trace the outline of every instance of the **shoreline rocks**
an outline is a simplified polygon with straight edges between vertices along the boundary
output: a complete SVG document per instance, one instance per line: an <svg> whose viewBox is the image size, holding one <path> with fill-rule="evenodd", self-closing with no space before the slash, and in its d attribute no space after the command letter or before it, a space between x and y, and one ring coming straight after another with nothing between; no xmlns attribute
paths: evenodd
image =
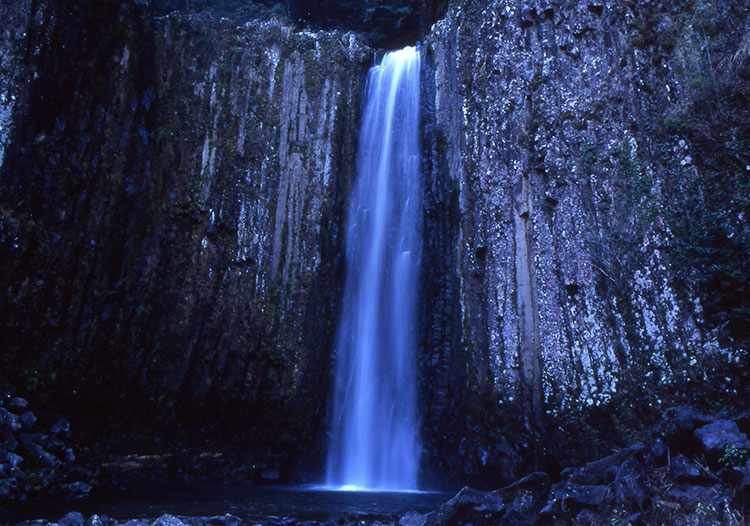
<svg viewBox="0 0 750 526"><path fill-rule="evenodd" d="M49 425L44 425L33 411L29 410L29 404L24 398L11 396L8 392L0 394L0 503L7 501L23 501L29 498L53 495L77 498L87 495L93 487L87 482L93 479L95 473L74 464L76 459L73 449L65 442L69 437L69 423L60 417L53 419Z"/></svg>
<svg viewBox="0 0 750 526"><path fill-rule="evenodd" d="M57 521L22 521L18 526L197 526L356 526L489 526L499 524L514 526L541 524L633 525L672 524L703 524L740 526L750 503L750 449L747 435L742 431L738 422L743 416L729 418L725 413L714 416L702 415L687 406L667 410L662 419L660 436L648 445L636 444L580 466L563 469L559 474L534 472L502 488L492 491L481 491L467 486L430 513L408 512L400 516L382 514L346 512L336 520L304 520L289 516L245 517L229 514L201 517L163 514L156 518L117 520L101 515L84 516L77 512L70 512ZM14 453L4 469L17 469L22 463Z"/></svg>

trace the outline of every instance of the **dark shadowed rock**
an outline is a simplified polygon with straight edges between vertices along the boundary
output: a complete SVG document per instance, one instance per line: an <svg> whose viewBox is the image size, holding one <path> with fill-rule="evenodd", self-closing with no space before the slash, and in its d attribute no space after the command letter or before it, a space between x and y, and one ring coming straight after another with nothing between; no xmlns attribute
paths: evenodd
<svg viewBox="0 0 750 526"><path fill-rule="evenodd" d="M612 486L617 504L624 507L624 509L643 509L645 504L650 497L646 471L641 463L634 457L630 457L620 466L614 482Z"/></svg>
<svg viewBox="0 0 750 526"><path fill-rule="evenodd" d="M610 489L606 486L602 485L585 485L569 482L565 484L563 491L560 496L569 503L573 503L581 506L600 507L611 497Z"/></svg>
<svg viewBox="0 0 750 526"><path fill-rule="evenodd" d="M750 410L746 410L733 419L737 424L741 432L746 434L750 434Z"/></svg>
<svg viewBox="0 0 750 526"><path fill-rule="evenodd" d="M541 520L572 518L584 508L599 508L611 500L612 493L609 487L602 485L583 485L566 481L562 481L552 486L550 494L550 499L540 512Z"/></svg>
<svg viewBox="0 0 750 526"><path fill-rule="evenodd" d="M0 408L0 425L4 431L7 431L11 433L16 433L21 430L22 425L18 416Z"/></svg>
<svg viewBox="0 0 750 526"><path fill-rule="evenodd" d="M709 487L685 485L676 485L668 490L665 495L668 499L685 506L693 507L701 503L707 504L716 498L719 494L715 487Z"/></svg>
<svg viewBox="0 0 750 526"><path fill-rule="evenodd" d="M637 444L596 461L590 462L584 466L579 468L563 470L562 476L569 479L569 481L576 484L591 485L607 484L613 481L617 475L622 464L631 457L642 454L646 448L642 444Z"/></svg>
<svg viewBox="0 0 750 526"><path fill-rule="evenodd" d="M239 526L241 521L240 518L233 515L226 513L228 514L207 518L204 523L208 526Z"/></svg>
<svg viewBox="0 0 750 526"><path fill-rule="evenodd" d="M458 524L472 524L476 526L487 526L497 524L506 512L506 507L501 499L489 493L479 491L469 487L463 487L458 494L442 505L435 513L430 515L425 524L431 526L450 526Z"/></svg>
<svg viewBox="0 0 750 526"><path fill-rule="evenodd" d="M17 482L15 478L2 478L0 481L0 499L8 497L11 493L13 491L17 488Z"/></svg>
<svg viewBox="0 0 750 526"><path fill-rule="evenodd" d="M695 463L683 455L680 454L672 458L669 463L668 473L671 479L677 482L690 483L699 483L706 480L703 473Z"/></svg>
<svg viewBox="0 0 750 526"><path fill-rule="evenodd" d="M651 465L659 465L666 461L667 457L668 449L666 445L663 440L659 437L654 443L646 455L644 459L645 463Z"/></svg>
<svg viewBox="0 0 750 526"><path fill-rule="evenodd" d="M14 397L8 402L7 406L10 410L14 412L19 413L23 411L28 407L28 403L26 399L19 397Z"/></svg>
<svg viewBox="0 0 750 526"><path fill-rule="evenodd" d="M548 474L544 472L534 472L498 490L492 492L494 495L499 496L518 491L531 491L537 493L546 493L549 489L551 484L551 480Z"/></svg>
<svg viewBox="0 0 750 526"><path fill-rule="evenodd" d="M20 441L26 453L27 460L32 464L40 467L51 468L57 466L60 462L54 455L43 449L41 445L32 436L21 434Z"/></svg>
<svg viewBox="0 0 750 526"><path fill-rule="evenodd" d="M151 523L151 526L187 526L182 520L172 515L168 514L164 514L158 518Z"/></svg>
<svg viewBox="0 0 750 526"><path fill-rule="evenodd" d="M504 519L508 524L535 524L540 510L545 505L551 484L551 478L544 472L534 472L503 488L493 491L492 494L502 499L507 509Z"/></svg>
<svg viewBox="0 0 750 526"><path fill-rule="evenodd" d="M749 458L742 469L743 476L742 480L739 484L739 489L747 494L750 494L750 460Z"/></svg>
<svg viewBox="0 0 750 526"><path fill-rule="evenodd" d="M733 420L723 419L711 423L700 428L694 431L694 435L700 446L702 451L706 454L711 461L716 461L722 455L729 446L733 446L737 448L746 448L750 447L750 443L747 436L739 430L738 426Z"/></svg>
<svg viewBox="0 0 750 526"><path fill-rule="evenodd" d="M11 452L10 452L6 454L6 458L3 460L7 461L11 469L16 468L22 461L23 463L23 458L15 453Z"/></svg>
<svg viewBox="0 0 750 526"><path fill-rule="evenodd" d="M683 406L678 406L666 410L662 419L660 431L668 445L680 450L685 450L689 451L694 449L693 432L697 428L707 424L711 421L710 417L698 411L691 407Z"/></svg>
<svg viewBox="0 0 750 526"><path fill-rule="evenodd" d="M92 486L85 482L79 481L74 483L63 484L61 487L64 493L71 497L76 498L85 496L89 494L92 488Z"/></svg>
<svg viewBox="0 0 750 526"><path fill-rule="evenodd" d="M58 523L59 526L84 526L85 522L84 517L80 512L73 511L68 513L59 520Z"/></svg>
<svg viewBox="0 0 750 526"><path fill-rule="evenodd" d="M65 435L69 434L70 425L69 421L61 417L57 417L50 426L49 431L53 436L60 434Z"/></svg>
<svg viewBox="0 0 750 526"><path fill-rule="evenodd" d="M37 420L36 416L30 411L26 411L20 415L20 420L22 425L24 429L28 430L32 429Z"/></svg>
<svg viewBox="0 0 750 526"><path fill-rule="evenodd" d="M409 511L401 517L398 523L399 526L424 526L428 518L427 515L421 514L415 511Z"/></svg>

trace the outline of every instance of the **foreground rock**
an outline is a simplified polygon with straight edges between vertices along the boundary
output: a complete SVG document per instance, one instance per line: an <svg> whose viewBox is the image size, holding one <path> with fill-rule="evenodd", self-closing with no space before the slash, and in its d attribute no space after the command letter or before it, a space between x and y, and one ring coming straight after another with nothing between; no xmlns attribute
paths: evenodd
<svg viewBox="0 0 750 526"><path fill-rule="evenodd" d="M20 397L15 397L7 393L0 393L0 502L25 500L29 497L57 496L78 497L87 495L91 489L92 472L74 464L76 457L72 449L66 442L69 435L69 422L58 417L44 424L30 409L27 401Z"/></svg>
<svg viewBox="0 0 750 526"><path fill-rule="evenodd" d="M465 487L437 509L427 514L412 511L402 515L346 513L336 520L308 521L290 517L276 516L259 518L239 517L229 514L206 517L162 516L150 519L114 520L102 515L84 516L73 511L54 523L61 526L420 526L494 526L521 526L541 524L617 525L694 524L741 526L750 502L750 448L741 415L737 417L699 415L691 408L679 407L665 412L660 428L660 436L648 445L636 444L579 467L563 469L556 481L544 472L534 472L502 488L488 492ZM20 524L27 526L46 526L50 522L35 521Z"/></svg>
<svg viewBox="0 0 750 526"><path fill-rule="evenodd" d="M506 526L541 524L690 524L741 525L750 495L750 450L747 436L733 419L702 415L690 408L680 407L666 411L661 427L662 436L650 446L635 445L577 468L562 470L561 480L551 485L549 477L543 473L534 473L505 488L487 493L465 488L438 510L427 516L425 523L431 526L502 524Z"/></svg>

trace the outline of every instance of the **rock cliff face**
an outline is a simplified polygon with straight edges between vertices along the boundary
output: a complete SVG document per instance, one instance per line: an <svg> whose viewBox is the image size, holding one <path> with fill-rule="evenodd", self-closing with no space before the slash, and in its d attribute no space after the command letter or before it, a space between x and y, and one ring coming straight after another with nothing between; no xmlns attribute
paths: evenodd
<svg viewBox="0 0 750 526"><path fill-rule="evenodd" d="M427 474L447 478L510 479L533 467L585 460L646 433L662 408L674 401L727 403L748 398L748 328L750 121L750 42L747 4L738 1L456 0L425 37L423 81L425 215L420 403ZM353 33L296 30L257 5L261 18L244 22L182 11L154 18L148 2L11 0L0 5L0 263L3 269L0 323L4 354L0 377L41 407L46 403L78 424L157 427L229 437L256 451L270 448L318 463L323 457L331 359L343 278L343 229L355 158L362 84L374 53ZM407 2L416 27L443 13L444 2Z"/></svg>
<svg viewBox="0 0 750 526"><path fill-rule="evenodd" d="M296 32L278 21L250 21L239 27L226 20L176 14L152 20L130 2L80 3L76 9L40 2L10 2L2 7L16 26L4 26L3 81L9 84L3 104L2 226L3 302L2 309L3 377L72 416L93 421L155 422L191 428L223 427L237 437L252 436L254 446L276 444L281 449L319 441L329 382L328 371L343 269L341 226L355 152L361 83L372 56L353 34Z"/></svg>
<svg viewBox="0 0 750 526"><path fill-rule="evenodd" d="M455 241L442 251L455 265L439 289L459 306L458 322L445 320L449 299L427 314L430 333L436 327L460 346L426 347L424 363L461 363L462 371L447 366L427 373L438 380L422 384L426 399L439 401L425 407L437 450L453 449L463 468L480 473L507 472L530 442L537 455L545 449L554 456L573 443L617 442L617 435L647 428L649 414L682 396L720 392L735 394L743 385L734 372L715 380L705 367L728 368L748 357L730 349L732 338L743 339L741 324L722 318L715 305L735 301L700 277L706 269L692 254L732 246L734 235L741 239L740 260L733 263L742 275L747 256L746 199L723 187L734 184L748 192L746 155L735 156L732 149L748 147L747 113L731 105L747 97L747 7L742 3L687 2L499 1L453 3L445 18L433 26L425 51L431 69L425 72L428 176L458 194L455 210L434 222L433 245L440 240L435 231L454 232ZM711 240L692 222L705 215L721 216ZM457 412L469 431L452 431ZM451 455L440 453L435 463L450 464ZM723 192L725 202L699 194ZM482 406L484 414L474 415L465 406ZM710 115L699 108L711 105Z"/></svg>

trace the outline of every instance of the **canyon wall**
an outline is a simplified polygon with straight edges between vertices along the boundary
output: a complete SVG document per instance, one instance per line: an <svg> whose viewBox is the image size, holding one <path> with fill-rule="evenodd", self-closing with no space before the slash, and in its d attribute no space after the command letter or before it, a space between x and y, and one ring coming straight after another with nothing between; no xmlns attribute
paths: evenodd
<svg viewBox="0 0 750 526"><path fill-rule="evenodd" d="M434 465L487 476L516 469L520 457L537 466L579 453L586 455L644 432L667 404L746 397L747 352L740 347L747 337L743 312L747 271L748 158L748 115L741 101L748 102L748 10L742 2L473 1L454 2L444 19L435 24L426 41L425 103L427 176L456 197L443 197L440 206L449 211L433 221L429 246L441 246L440 237L452 232L453 242L438 250L454 264L435 273L444 281L426 287L445 300L427 309L427 330L459 345L425 348L423 393L428 403L426 433L432 437ZM428 364L461 364L437 370ZM708 276L720 272L725 282Z"/></svg>
<svg viewBox="0 0 750 526"><path fill-rule="evenodd" d="M228 439L264 457L270 450L322 470L333 345L344 278L344 220L354 169L363 80L375 54L356 33L311 30L284 20L278 9L243 4L228 19L211 12L150 10L148 2L11 0L0 5L0 258L3 271L0 300L1 382L38 404L104 434L124 429ZM739 407L748 400L750 234L747 228L750 162L750 39L747 4L739 1L454 0L422 41L423 163L425 202L419 395L425 481L475 480L492 485L535 468L577 463L649 434L664 407L677 403L713 404L713 410ZM408 31L442 15L444 2L409 3L428 14ZM401 42L404 34L385 35L381 18L371 29L352 26L382 41Z"/></svg>
<svg viewBox="0 0 750 526"><path fill-rule="evenodd" d="M329 386L329 360L341 294L345 200L352 178L362 84L373 55L353 33L296 31L278 20L251 20L240 25L225 19L175 13L154 19L132 2L78 2L76 7L40 2L13 2L2 7L16 24L4 27L2 141L5 154L2 166L3 378L21 391L74 419L75 425L148 426L223 435L252 449L271 446L280 451L320 445Z"/></svg>

